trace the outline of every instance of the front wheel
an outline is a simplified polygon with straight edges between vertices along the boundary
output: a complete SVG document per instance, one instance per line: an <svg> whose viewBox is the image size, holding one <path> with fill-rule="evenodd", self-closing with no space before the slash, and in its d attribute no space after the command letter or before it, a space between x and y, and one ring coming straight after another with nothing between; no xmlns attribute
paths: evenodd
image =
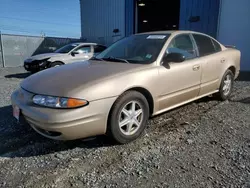
<svg viewBox="0 0 250 188"><path fill-rule="evenodd" d="M125 144L135 140L141 136L146 127L146 125L149 115L149 106L147 101L145 97L141 93L134 91L128 91L118 98L113 107L110 113L107 132L109 136L111 136L117 143L121 144Z"/></svg>
<svg viewBox="0 0 250 188"><path fill-rule="evenodd" d="M55 63L51 63L50 67L49 65L50 68L55 67L57 67L63 65L63 63L59 62L53 62Z"/></svg>
<svg viewBox="0 0 250 188"><path fill-rule="evenodd" d="M224 101L224 100L228 100L230 97L233 89L234 79L234 75L231 70L227 70L223 76L223 78L222 78L220 86L219 91L217 94L217 98Z"/></svg>

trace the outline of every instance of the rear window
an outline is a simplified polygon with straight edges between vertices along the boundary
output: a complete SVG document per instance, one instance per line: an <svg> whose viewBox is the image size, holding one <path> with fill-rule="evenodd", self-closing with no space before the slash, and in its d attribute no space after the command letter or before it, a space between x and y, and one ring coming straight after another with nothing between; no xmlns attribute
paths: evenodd
<svg viewBox="0 0 250 188"><path fill-rule="evenodd" d="M210 38L206 36L197 34L193 34L193 36L196 42L199 52L199 56L204 56L212 54L216 52L214 45L211 39L212 38Z"/></svg>

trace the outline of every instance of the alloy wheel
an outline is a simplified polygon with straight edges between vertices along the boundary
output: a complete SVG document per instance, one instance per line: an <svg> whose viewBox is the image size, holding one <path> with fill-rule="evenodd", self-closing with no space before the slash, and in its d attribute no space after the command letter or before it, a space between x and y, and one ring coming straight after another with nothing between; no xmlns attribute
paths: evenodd
<svg viewBox="0 0 250 188"><path fill-rule="evenodd" d="M136 133L140 127L142 123L143 119L143 111L141 105L136 101L132 101L128 103L122 108L122 109L119 116L119 127L121 132L125 135L130 136Z"/></svg>
<svg viewBox="0 0 250 188"><path fill-rule="evenodd" d="M223 83L224 83L222 90L223 90L223 94L226 96L230 93L232 85L232 79L230 75L229 74L227 75L226 76Z"/></svg>

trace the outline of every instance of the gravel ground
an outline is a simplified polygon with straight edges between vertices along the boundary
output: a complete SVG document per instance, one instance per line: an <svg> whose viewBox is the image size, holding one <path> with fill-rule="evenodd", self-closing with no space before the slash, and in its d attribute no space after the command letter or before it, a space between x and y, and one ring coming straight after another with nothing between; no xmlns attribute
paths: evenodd
<svg viewBox="0 0 250 188"><path fill-rule="evenodd" d="M246 188L250 187L250 111L250 82L239 81L235 82L235 90L230 101L219 102L210 98L206 98L153 118L149 120L145 136L130 144L121 146L113 145L103 136L90 140L85 140L65 142L53 141L42 137L30 129L28 125L19 125L12 117L12 110L10 104L10 95L24 77L28 76L21 68L0 69L0 187L66 187L170 187L237 187Z"/></svg>

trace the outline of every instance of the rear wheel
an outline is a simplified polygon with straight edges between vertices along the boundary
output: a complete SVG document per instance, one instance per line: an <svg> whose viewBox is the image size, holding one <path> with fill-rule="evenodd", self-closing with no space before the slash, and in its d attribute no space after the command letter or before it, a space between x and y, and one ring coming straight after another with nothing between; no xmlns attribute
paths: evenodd
<svg viewBox="0 0 250 188"><path fill-rule="evenodd" d="M216 97L221 100L226 100L230 98L233 88L234 80L234 75L231 70L227 70L223 76L223 77L221 81L220 87Z"/></svg>
<svg viewBox="0 0 250 188"><path fill-rule="evenodd" d="M125 144L135 140L141 136L146 127L146 125L149 115L149 106L147 101L145 97L141 93L134 91L129 91L125 93L120 97L118 99L115 103L110 113L107 132L109 136L111 136L117 143L121 144Z"/></svg>

